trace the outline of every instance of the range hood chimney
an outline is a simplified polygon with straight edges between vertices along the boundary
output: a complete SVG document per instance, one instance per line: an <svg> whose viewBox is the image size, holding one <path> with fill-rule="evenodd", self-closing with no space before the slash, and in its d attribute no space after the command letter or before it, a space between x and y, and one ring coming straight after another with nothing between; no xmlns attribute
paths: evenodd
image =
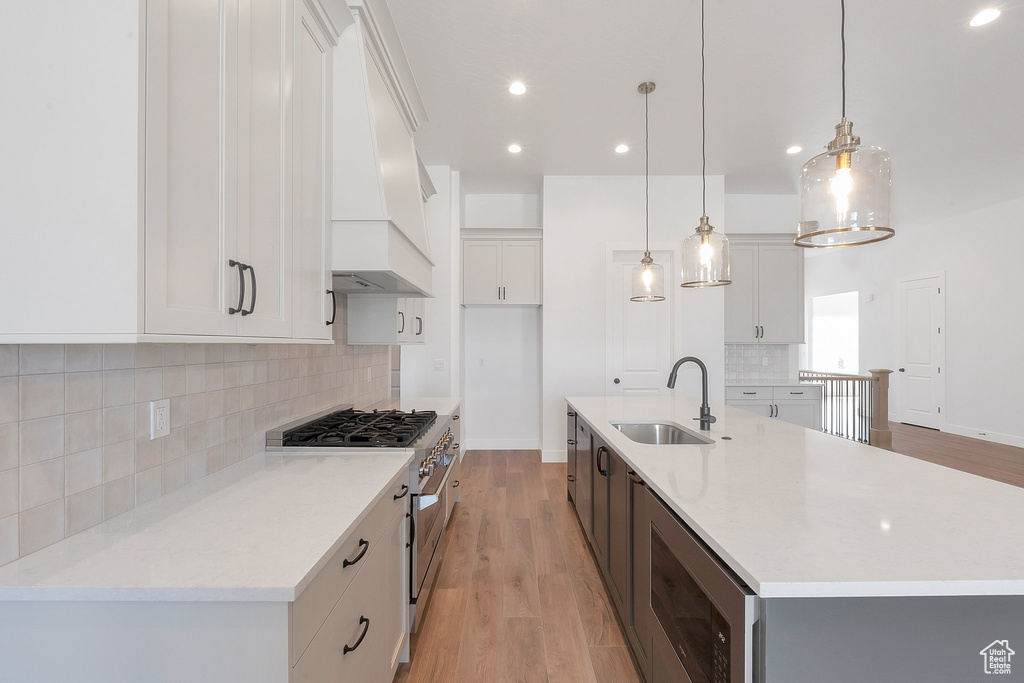
<svg viewBox="0 0 1024 683"><path fill-rule="evenodd" d="M332 220L331 260L335 286L339 291L405 294L413 296L430 296L432 266L422 204L434 188L421 182L422 166L413 143L413 134L427 118L414 78L385 0L348 0L355 21L344 32L334 53Z"/></svg>

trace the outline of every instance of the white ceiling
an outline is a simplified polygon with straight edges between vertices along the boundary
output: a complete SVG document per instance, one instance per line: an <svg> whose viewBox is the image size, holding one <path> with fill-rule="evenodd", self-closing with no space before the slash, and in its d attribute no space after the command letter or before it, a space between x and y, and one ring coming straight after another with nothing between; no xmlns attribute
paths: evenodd
<svg viewBox="0 0 1024 683"><path fill-rule="evenodd" d="M635 89L642 80L655 80L658 88L650 97L652 174L700 173L699 1L681 0L390 0L390 5L431 119L417 134L417 146L426 164L449 164L462 171L464 186L472 192L537 192L546 174L634 174L643 172L643 98ZM894 216L930 217L969 209L1024 195L1024 0L851 0L847 1L848 115L865 144L884 146L893 157ZM829 140L840 117L839 1L814 0L763 1L706 0L708 173L725 175L729 193L794 193L800 165ZM968 28L969 18L991 1L998 3L1003 16L983 28ZM506 90L512 80L524 80L529 92L516 98ZM612 151L622 141L632 148L625 156ZM796 143L805 149L791 157L783 150ZM505 150L514 141L524 150L515 156Z"/></svg>

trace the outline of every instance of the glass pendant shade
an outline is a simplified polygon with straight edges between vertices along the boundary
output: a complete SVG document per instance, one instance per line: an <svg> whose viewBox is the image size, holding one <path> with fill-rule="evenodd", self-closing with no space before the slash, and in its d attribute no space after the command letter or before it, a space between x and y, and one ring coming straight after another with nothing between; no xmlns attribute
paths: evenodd
<svg viewBox="0 0 1024 683"><path fill-rule="evenodd" d="M646 252L640 264L633 268L632 279L632 292L631 301L638 302L656 302L664 300L664 270L662 266L653 262L650 252Z"/></svg>
<svg viewBox="0 0 1024 683"><path fill-rule="evenodd" d="M682 249L682 287L697 288L720 286L731 284L729 249L728 239L723 233L715 232L706 215L701 217L701 223L693 234L684 239Z"/></svg>
<svg viewBox="0 0 1024 683"><path fill-rule="evenodd" d="M845 119L837 127L837 136L829 145L827 151L812 158L803 167L801 172L798 235L794 241L797 246L823 248L862 245L884 240L894 236L894 231L889 224L890 200L890 155L879 147L861 145L858 137L852 135L852 123Z"/></svg>

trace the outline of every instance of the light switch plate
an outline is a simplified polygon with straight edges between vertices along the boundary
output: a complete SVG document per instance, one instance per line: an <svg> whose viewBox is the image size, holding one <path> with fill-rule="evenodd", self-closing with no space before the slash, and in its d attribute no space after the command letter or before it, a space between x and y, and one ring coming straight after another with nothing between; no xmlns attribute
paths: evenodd
<svg viewBox="0 0 1024 683"><path fill-rule="evenodd" d="M169 435L170 429L170 403L169 399L150 402L150 438L151 440Z"/></svg>

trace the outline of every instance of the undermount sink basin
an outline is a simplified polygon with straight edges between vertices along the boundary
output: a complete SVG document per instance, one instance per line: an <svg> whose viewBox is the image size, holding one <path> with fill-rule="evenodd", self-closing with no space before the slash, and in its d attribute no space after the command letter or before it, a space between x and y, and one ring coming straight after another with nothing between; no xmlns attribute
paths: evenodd
<svg viewBox="0 0 1024 683"><path fill-rule="evenodd" d="M677 424L668 422L623 421L610 423L627 437L635 442L654 445L705 445L714 443L713 440L702 436Z"/></svg>

